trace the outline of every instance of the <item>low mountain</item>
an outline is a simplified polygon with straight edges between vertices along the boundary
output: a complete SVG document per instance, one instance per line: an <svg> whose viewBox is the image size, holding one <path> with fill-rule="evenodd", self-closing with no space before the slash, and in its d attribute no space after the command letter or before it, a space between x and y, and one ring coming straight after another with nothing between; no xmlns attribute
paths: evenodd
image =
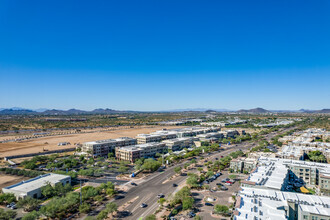
<svg viewBox="0 0 330 220"><path fill-rule="evenodd" d="M8 109L4 109L0 111L0 115L20 115L35 114L36 112L31 110L25 109L20 110Z"/></svg>
<svg viewBox="0 0 330 220"><path fill-rule="evenodd" d="M248 110L242 109L236 112L243 113L252 113L256 114L269 113L269 111L265 109L261 108L257 107L259 108L250 109Z"/></svg>

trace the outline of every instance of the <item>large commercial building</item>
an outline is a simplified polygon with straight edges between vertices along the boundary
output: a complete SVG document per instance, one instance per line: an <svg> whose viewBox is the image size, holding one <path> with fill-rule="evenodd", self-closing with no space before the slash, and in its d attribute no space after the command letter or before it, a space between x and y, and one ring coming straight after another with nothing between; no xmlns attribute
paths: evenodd
<svg viewBox="0 0 330 220"><path fill-rule="evenodd" d="M2 191L5 193L13 193L16 197L17 199L22 198L24 198L28 196L34 198L38 198L42 197L41 190L41 188L49 184L53 186L57 185L58 184L66 185L67 184L71 184L71 178L70 176L57 174L50 173L25 181L3 188Z"/></svg>
<svg viewBox="0 0 330 220"><path fill-rule="evenodd" d="M196 136L201 140L199 141L216 141L220 139L224 138L224 134L220 132L212 132L210 133L200 134Z"/></svg>
<svg viewBox="0 0 330 220"><path fill-rule="evenodd" d="M167 146L168 150L176 151L181 150L184 148L186 148L190 147L194 145L194 141L196 141L199 139L195 137L184 137L182 138L178 138L166 140L162 141L162 144L163 143Z"/></svg>
<svg viewBox="0 0 330 220"><path fill-rule="evenodd" d="M167 151L167 147L164 143L160 143L154 142L156 143L150 143L142 144L131 146L116 148L116 158L119 160L129 161L133 163L134 162L138 159L141 158L147 158L154 157L158 153L166 153Z"/></svg>
<svg viewBox="0 0 330 220"><path fill-rule="evenodd" d="M138 134L136 137L138 145L139 144L141 144L153 142L159 142L165 140L177 138L188 137L196 136L196 135L220 131L221 128L217 127L206 127L208 128L202 127L186 127L184 128L175 129L167 130L161 130L148 134Z"/></svg>
<svg viewBox="0 0 330 220"><path fill-rule="evenodd" d="M82 152L84 152L90 154L95 157L99 157L99 156L103 157L107 157L110 152L114 153L115 152L115 148L120 147L135 145L137 144L137 140L133 138L125 137L120 137L122 138L112 139L103 140L88 142L86 142L82 144Z"/></svg>
<svg viewBox="0 0 330 220"><path fill-rule="evenodd" d="M330 197L325 197L288 192L277 191L273 190L256 188L250 188L242 187L237 198L234 214L234 220L261 220L265 219L272 220L322 220L330 220Z"/></svg>

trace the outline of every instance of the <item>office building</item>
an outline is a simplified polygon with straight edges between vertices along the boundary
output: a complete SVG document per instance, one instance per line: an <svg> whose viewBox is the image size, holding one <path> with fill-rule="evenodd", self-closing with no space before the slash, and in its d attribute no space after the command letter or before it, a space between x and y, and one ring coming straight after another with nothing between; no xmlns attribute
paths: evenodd
<svg viewBox="0 0 330 220"><path fill-rule="evenodd" d="M49 173L26 181L23 181L19 183L6 187L2 189L3 193L13 193L16 197L17 199L22 198L24 198L28 196L34 198L40 198L42 197L41 188L49 184L54 187L58 184L66 185L67 184L71 184L71 177L66 175L62 175L58 174Z"/></svg>
<svg viewBox="0 0 330 220"><path fill-rule="evenodd" d="M122 138L112 139L103 140L88 142L86 142L82 144L82 152L84 152L90 154L95 157L107 157L110 152L114 153L115 152L115 148L119 147L135 145L137 144L137 140L133 138L125 137L120 137Z"/></svg>

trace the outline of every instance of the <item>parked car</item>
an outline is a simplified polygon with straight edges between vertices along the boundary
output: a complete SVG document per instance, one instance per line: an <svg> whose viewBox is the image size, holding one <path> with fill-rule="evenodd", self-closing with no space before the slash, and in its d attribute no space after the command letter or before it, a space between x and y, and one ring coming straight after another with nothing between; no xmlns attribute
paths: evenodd
<svg viewBox="0 0 330 220"><path fill-rule="evenodd" d="M7 208L11 208L11 207L16 205L15 202L13 202L9 204L8 203Z"/></svg>
<svg viewBox="0 0 330 220"><path fill-rule="evenodd" d="M228 188L224 186L223 185L220 189L224 191L228 190Z"/></svg>
<svg viewBox="0 0 330 220"><path fill-rule="evenodd" d="M231 184L227 182L226 182L223 184L230 186L231 186Z"/></svg>
<svg viewBox="0 0 330 220"><path fill-rule="evenodd" d="M233 183L232 181L226 181L226 183L234 184Z"/></svg>
<svg viewBox="0 0 330 220"><path fill-rule="evenodd" d="M216 183L216 185L220 186L224 186L223 185L222 183Z"/></svg>
<svg viewBox="0 0 330 220"><path fill-rule="evenodd" d="M192 218L196 216L197 215L193 212L189 212L188 215L189 218Z"/></svg>
<svg viewBox="0 0 330 220"><path fill-rule="evenodd" d="M205 206L213 206L213 204L209 203L205 203Z"/></svg>
<svg viewBox="0 0 330 220"><path fill-rule="evenodd" d="M178 185L174 183L172 185L173 187L177 187Z"/></svg>
<svg viewBox="0 0 330 220"><path fill-rule="evenodd" d="M137 186L137 184L133 182L131 182L131 185L136 186Z"/></svg>

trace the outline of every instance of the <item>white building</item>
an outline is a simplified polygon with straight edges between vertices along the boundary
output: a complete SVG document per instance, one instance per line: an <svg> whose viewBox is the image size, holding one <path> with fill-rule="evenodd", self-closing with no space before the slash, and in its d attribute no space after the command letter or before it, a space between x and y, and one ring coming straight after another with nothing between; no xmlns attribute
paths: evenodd
<svg viewBox="0 0 330 220"><path fill-rule="evenodd" d="M275 220L287 219L292 220L330 220L330 197L323 197L312 195L278 191L266 189L241 187L242 188L237 197L236 208L234 212L234 220Z"/></svg>
<svg viewBox="0 0 330 220"><path fill-rule="evenodd" d="M54 186L58 184L66 185L67 184L71 184L71 177L66 175L62 175L58 174L49 173L41 176L36 177L32 179L25 181L3 188L2 191L5 193L12 193L15 195L17 199L19 198L23 198L27 196L29 196L33 198L38 198L42 197L41 190L42 187L47 185L48 184Z"/></svg>

